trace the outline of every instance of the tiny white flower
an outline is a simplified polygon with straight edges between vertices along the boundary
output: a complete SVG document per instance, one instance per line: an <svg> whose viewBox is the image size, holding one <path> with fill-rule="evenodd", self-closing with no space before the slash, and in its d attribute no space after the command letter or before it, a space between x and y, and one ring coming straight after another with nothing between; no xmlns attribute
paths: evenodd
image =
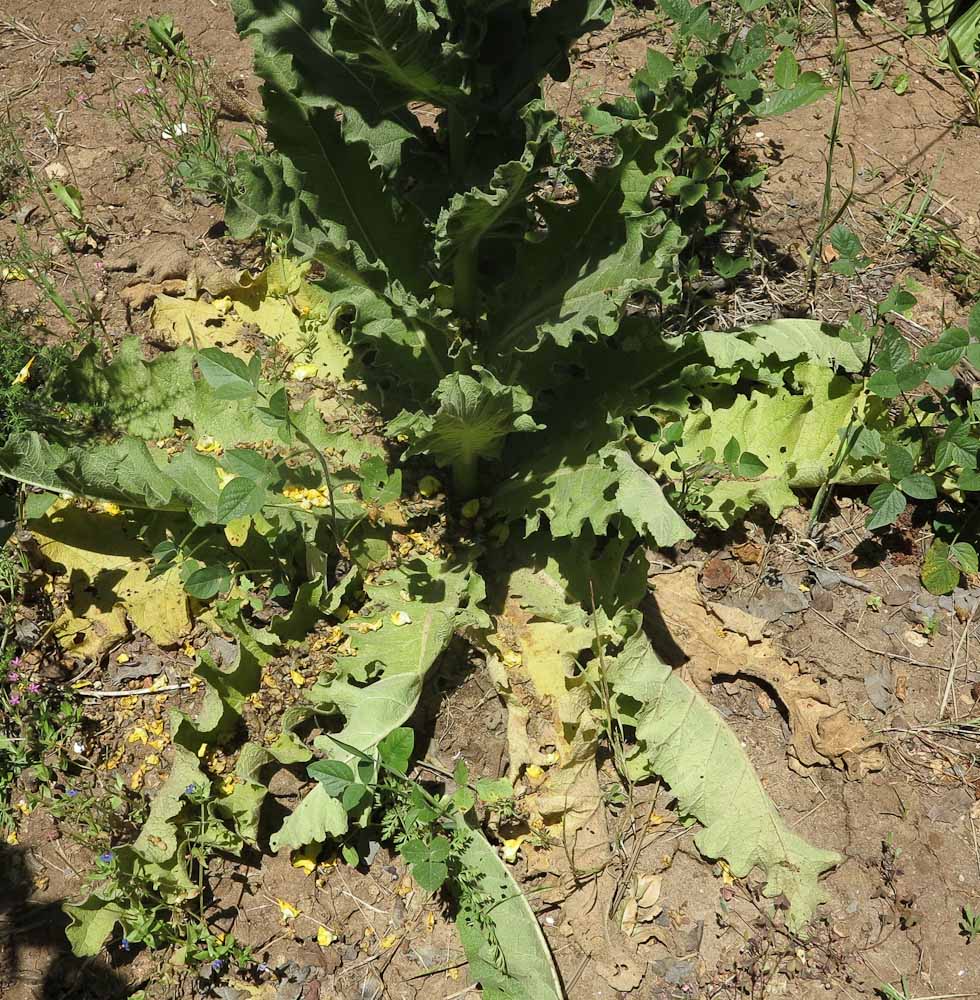
<svg viewBox="0 0 980 1000"><path fill-rule="evenodd" d="M164 130L161 134L161 138L165 140L171 140L183 135L187 135L190 131L189 126L185 123L181 122L176 124L170 129Z"/></svg>

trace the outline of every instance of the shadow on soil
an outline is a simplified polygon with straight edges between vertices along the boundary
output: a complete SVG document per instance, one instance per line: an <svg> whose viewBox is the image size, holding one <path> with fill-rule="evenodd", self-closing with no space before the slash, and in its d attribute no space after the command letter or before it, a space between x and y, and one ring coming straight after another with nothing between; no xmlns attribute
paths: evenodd
<svg viewBox="0 0 980 1000"><path fill-rule="evenodd" d="M97 958L80 959L70 952L65 932L68 921L58 901L34 902L30 898L34 890L32 874L23 849L0 844L0 997L29 996L33 1000L125 1000L132 990L125 980ZM24 955L29 951L43 954L43 959L29 963L39 969L29 968Z"/></svg>

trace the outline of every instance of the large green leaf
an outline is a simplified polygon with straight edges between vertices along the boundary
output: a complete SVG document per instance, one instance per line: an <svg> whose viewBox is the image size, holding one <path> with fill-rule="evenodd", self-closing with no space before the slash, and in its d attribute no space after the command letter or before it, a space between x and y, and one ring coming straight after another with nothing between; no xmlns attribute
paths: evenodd
<svg viewBox="0 0 980 1000"><path fill-rule="evenodd" d="M73 952L80 957L94 956L100 952L104 943L124 914L122 908L115 902L92 895L79 904L66 903L63 908L70 921L65 933Z"/></svg>
<svg viewBox="0 0 980 1000"><path fill-rule="evenodd" d="M598 537L603 535L615 517L621 516L639 532L659 546L669 546L694 536L679 514L670 506L653 476L640 467L622 444L613 441L591 451L584 450L573 440L556 443L553 437L541 449L542 457L527 464L497 491L496 504L498 511L513 519L524 519L528 535L537 530L544 515L554 538L578 537L587 525Z"/></svg>
<svg viewBox="0 0 980 1000"><path fill-rule="evenodd" d="M402 102L423 101L438 107L452 107L467 100L463 80L466 68L459 60L447 38L449 25L441 23L433 10L417 0L327 0L327 10L334 15L332 41L336 48L347 54L356 71L363 71L375 85L401 95ZM436 4L436 10L445 18L449 11Z"/></svg>
<svg viewBox="0 0 980 1000"><path fill-rule="evenodd" d="M529 192L547 155L555 129L556 116L545 110L541 102L534 102L523 111L528 136L524 151L520 158L497 166L488 184L483 188L476 187L454 196L440 214L436 227L436 250L443 264L459 256L472 256L480 243L487 235L515 218L519 220L521 232L529 227L531 220L526 203Z"/></svg>
<svg viewBox="0 0 980 1000"><path fill-rule="evenodd" d="M648 453L672 479L681 479L681 467L695 467L709 449L717 461L733 436L742 450L758 456L767 468L760 477L701 484L709 496L705 516L726 527L752 506L765 503L773 516L797 501L792 489L817 488L833 474L833 482L856 484L877 484L887 477L880 463L863 452L859 458L848 454L834 473L834 466L846 450L841 437L853 419L867 430L886 432L890 426L886 403L867 393L862 384L834 374L830 368L804 363L793 368L794 388L756 389L748 393L725 389L701 396L700 407L688 416L675 456L652 447Z"/></svg>
<svg viewBox="0 0 980 1000"><path fill-rule="evenodd" d="M561 1000L564 994L553 960L540 927L526 897L514 881L507 868L479 830L468 827L460 816L456 821L456 827L463 841L461 861L467 873L475 879L475 889L481 894L474 898L462 897L456 922L468 961L470 975L481 985L483 998L490 1000Z"/></svg>
<svg viewBox="0 0 980 1000"><path fill-rule="evenodd" d="M415 214L397 214L380 170L372 165L368 147L361 143L347 144L333 108L309 107L292 94L267 85L262 95L268 112L268 131L282 160L282 186L251 190L250 196L269 196L279 199L275 205L257 205L250 201L250 210L257 218L279 218L282 222L276 227L288 232L299 251L312 256L323 243L346 256L354 266L382 264L408 288L424 288L426 283L420 263L428 255L419 251L429 242Z"/></svg>
<svg viewBox="0 0 980 1000"><path fill-rule="evenodd" d="M410 443L406 455L431 454L439 465L449 466L458 463L471 466L478 460L497 459L508 434L515 432L526 432L540 429L528 412L531 408L532 400L522 388L502 385L490 372L475 366L473 370L477 377L465 374L451 374L441 380L433 395L439 408L431 415L420 412L402 412L388 427L391 436L406 435Z"/></svg>
<svg viewBox="0 0 980 1000"><path fill-rule="evenodd" d="M783 894L789 902L789 926L801 930L826 896L819 886L820 876L840 862L840 855L814 847L787 827L764 790L740 742L718 713L674 671L658 658L646 636L637 629L609 669L609 680L617 701L619 720L635 728L638 751L634 760L637 775L659 775L668 783L682 813L695 817L703 826L694 839L697 847L706 857L725 859L735 877L746 877L757 865L767 878L763 894L771 898Z"/></svg>
<svg viewBox="0 0 980 1000"><path fill-rule="evenodd" d="M173 433L175 415L187 412L192 406L194 387L191 371L193 354L188 347L160 355L152 361L144 361L139 337L126 337L122 342L112 362L102 367L98 360L99 349L93 344L85 347L70 369L70 386L72 401L95 408L119 431L147 439L167 437Z"/></svg>
<svg viewBox="0 0 980 1000"><path fill-rule="evenodd" d="M515 351L530 350L548 338L567 346L577 334L591 339L616 333L627 301L638 292L665 293L675 283L674 261L688 239L662 211L650 211L644 200L659 170L639 165L638 156L649 162L648 141L629 128L623 133L614 162L590 177L580 170L573 173L579 199L571 206L543 202L539 207L547 226L546 237L525 241L519 253L514 277L500 288L489 321L496 333L494 347L503 358Z"/></svg>
<svg viewBox="0 0 980 1000"><path fill-rule="evenodd" d="M787 363L808 360L812 363L853 373L861 370L868 360L866 348L863 354L856 346L840 337L837 328L815 320L793 319L779 319L766 323L753 325L734 332L704 332L699 334L708 355L720 368L744 367L749 371L773 367L773 362Z"/></svg>
<svg viewBox="0 0 980 1000"><path fill-rule="evenodd" d="M467 566L450 567L435 561L418 559L386 573L366 588L368 601L359 614L344 624L352 655L338 657L332 672L311 689L310 696L321 715L340 715L345 721L335 740L366 752L410 717L421 694L423 680L458 628L489 626L489 619L477 606L483 595L482 580ZM337 826L339 805L318 784L270 841L275 850L286 844L295 847L323 838L330 825ZM332 738L324 735L313 740L318 750L334 759L353 760ZM378 678L364 685L367 677Z"/></svg>
<svg viewBox="0 0 980 1000"><path fill-rule="evenodd" d="M418 123L403 105L402 95L393 88L384 86L334 50L330 27L330 18L324 4L315 0L231 0L237 27L242 36L251 39L256 51L256 68L259 75L279 90L291 93L309 107L334 108L340 111L344 136L349 141L363 141L368 145L372 159L388 173L400 164L402 144L420 132Z"/></svg>

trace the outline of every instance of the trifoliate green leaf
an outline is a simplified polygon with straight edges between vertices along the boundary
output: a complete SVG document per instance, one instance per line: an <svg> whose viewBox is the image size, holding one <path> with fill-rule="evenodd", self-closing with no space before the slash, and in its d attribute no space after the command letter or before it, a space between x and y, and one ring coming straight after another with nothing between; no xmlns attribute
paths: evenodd
<svg viewBox="0 0 980 1000"><path fill-rule="evenodd" d="M935 342L928 344L919 352L918 360L926 364L947 370L953 368L962 358L970 342L970 337L966 330L959 328L950 328L943 332Z"/></svg>
<svg viewBox="0 0 980 1000"><path fill-rule="evenodd" d="M869 530L876 530L894 523L906 507L907 503L904 494L891 482L878 485L869 496L868 503L873 511L866 524Z"/></svg>
<svg viewBox="0 0 980 1000"><path fill-rule="evenodd" d="M940 595L949 593L959 584L961 572L960 566L953 561L953 555L948 543L935 539L924 557L921 573L922 583L931 594Z"/></svg>
<svg viewBox="0 0 980 1000"><path fill-rule="evenodd" d="M899 481L899 487L907 496L921 500L930 500L937 498L937 491L935 483L928 475L922 474L907 475Z"/></svg>

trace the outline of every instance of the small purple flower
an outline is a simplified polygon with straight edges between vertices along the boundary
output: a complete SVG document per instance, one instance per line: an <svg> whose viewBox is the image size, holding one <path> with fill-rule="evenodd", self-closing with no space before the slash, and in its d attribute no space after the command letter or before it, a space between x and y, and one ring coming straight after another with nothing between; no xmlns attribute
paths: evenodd
<svg viewBox="0 0 980 1000"><path fill-rule="evenodd" d="M215 959L211 964L212 970L216 973L220 973L224 966L224 961L221 959Z"/></svg>
<svg viewBox="0 0 980 1000"><path fill-rule="evenodd" d="M129 940L125 937L123 937L120 943L121 949L127 952L130 951L131 947Z"/></svg>
<svg viewBox="0 0 980 1000"><path fill-rule="evenodd" d="M31 682L28 686L28 692L32 694L36 694L40 692L40 684L37 682Z"/></svg>
<svg viewBox="0 0 980 1000"><path fill-rule="evenodd" d="M75 798L79 794L77 789L69 789L66 794L70 798Z"/></svg>
<svg viewBox="0 0 980 1000"><path fill-rule="evenodd" d="M261 962L256 967L257 972L263 974L271 970L267 963Z"/></svg>
<svg viewBox="0 0 980 1000"><path fill-rule="evenodd" d="M19 655L12 658L10 662L10 666L14 668L19 668L21 664L21 658Z"/></svg>
<svg viewBox="0 0 980 1000"><path fill-rule="evenodd" d="M144 86L140 86L135 89L135 94L140 96L148 94L148 89Z"/></svg>
<svg viewBox="0 0 980 1000"><path fill-rule="evenodd" d="M100 855L100 860L105 863L109 863L113 860L114 856L113 851L106 851Z"/></svg>
<svg viewBox="0 0 980 1000"><path fill-rule="evenodd" d="M19 704L21 700L20 694L15 692L10 695L10 703L15 706Z"/></svg>
<svg viewBox="0 0 980 1000"><path fill-rule="evenodd" d="M10 671L7 675L7 680L12 683L14 683L20 680L20 674L15 671Z"/></svg>

